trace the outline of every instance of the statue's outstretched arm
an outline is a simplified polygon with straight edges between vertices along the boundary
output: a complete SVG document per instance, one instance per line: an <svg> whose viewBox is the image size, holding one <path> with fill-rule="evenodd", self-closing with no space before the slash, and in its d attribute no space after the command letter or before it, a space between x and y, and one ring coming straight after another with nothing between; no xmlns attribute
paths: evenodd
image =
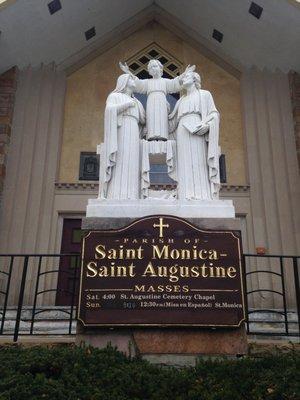
<svg viewBox="0 0 300 400"><path fill-rule="evenodd" d="M123 62L119 62L120 69L126 74L127 74L131 75L134 80L136 78L130 70L126 62L122 63Z"/></svg>
<svg viewBox="0 0 300 400"><path fill-rule="evenodd" d="M170 93L177 93L181 91L182 89L182 80L185 74L189 72L193 72L195 69L195 65L189 66L191 65L188 65L183 73L179 76L175 78L171 79L167 79L167 92Z"/></svg>
<svg viewBox="0 0 300 400"><path fill-rule="evenodd" d="M134 79L136 86L135 90L133 91L136 93L147 94L147 80L142 80L140 79L131 72L126 62L125 63L119 62L119 65L122 71L127 74L130 74L133 79Z"/></svg>

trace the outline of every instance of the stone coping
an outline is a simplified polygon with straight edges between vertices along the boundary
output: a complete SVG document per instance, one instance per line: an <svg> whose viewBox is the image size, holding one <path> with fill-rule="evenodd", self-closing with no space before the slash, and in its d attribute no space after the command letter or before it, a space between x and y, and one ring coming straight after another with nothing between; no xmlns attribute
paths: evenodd
<svg viewBox="0 0 300 400"><path fill-rule="evenodd" d="M93 191L97 192L99 187L99 186L98 182L85 181L83 182L55 182L55 188L57 192L59 192L63 190L73 190L78 192L82 191L85 192L89 191ZM250 191L250 185L234 185L222 184L221 187L221 193L249 193ZM162 189L164 189L164 186L162 186ZM166 187L168 186L167 184Z"/></svg>

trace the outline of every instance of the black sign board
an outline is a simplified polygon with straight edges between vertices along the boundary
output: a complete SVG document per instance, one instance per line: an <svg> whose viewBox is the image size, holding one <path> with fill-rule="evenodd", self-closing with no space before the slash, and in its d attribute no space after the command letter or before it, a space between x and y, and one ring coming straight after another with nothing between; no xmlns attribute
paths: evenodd
<svg viewBox="0 0 300 400"><path fill-rule="evenodd" d="M241 239L239 231L217 230L203 230L180 218L169 216L149 216L136 221L122 229L103 231L90 231L83 240L79 309L78 319L86 326L185 326L238 327L245 318L244 313L241 256Z"/></svg>

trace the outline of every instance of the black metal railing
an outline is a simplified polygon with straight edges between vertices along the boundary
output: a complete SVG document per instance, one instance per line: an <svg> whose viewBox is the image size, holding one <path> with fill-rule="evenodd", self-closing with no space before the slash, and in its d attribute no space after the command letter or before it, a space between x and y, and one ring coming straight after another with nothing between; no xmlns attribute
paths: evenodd
<svg viewBox="0 0 300 400"><path fill-rule="evenodd" d="M281 336L300 337L300 299L299 276L299 269L300 257L295 256L243 254L244 276L246 323L247 333L255 335ZM270 279L262 279L263 275L267 276ZM257 278L251 280L251 277Z"/></svg>
<svg viewBox="0 0 300 400"><path fill-rule="evenodd" d="M17 342L19 335L72 335L76 333L76 323L80 262L81 254L0 254L0 335L6 335L13 336L13 340ZM248 334L278 336L300 336L300 304L299 271L300 257L276 255L243 254L244 280L244 295L246 314L246 328ZM261 279L264 274L268 279Z"/></svg>
<svg viewBox="0 0 300 400"><path fill-rule="evenodd" d="M49 335L49 328L43 330L37 326L41 321L41 314L45 315L43 319L47 320L49 325L61 321L58 327L53 329L53 334L66 335L75 334L75 325L77 309L77 303L80 260L80 254L73 253L71 254L0 254L0 275L1 279L0 302L0 316L1 320L0 335L13 335L13 340L17 342L19 335ZM52 299L45 300L46 294ZM29 278L28 273L30 268L32 270ZM51 275L56 275L54 279L50 279ZM55 304L50 307L44 304Z"/></svg>

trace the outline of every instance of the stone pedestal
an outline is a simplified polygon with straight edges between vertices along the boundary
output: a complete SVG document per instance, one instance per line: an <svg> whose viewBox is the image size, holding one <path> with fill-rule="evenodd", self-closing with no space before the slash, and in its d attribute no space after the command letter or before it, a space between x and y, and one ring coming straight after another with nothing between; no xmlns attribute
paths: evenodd
<svg viewBox="0 0 300 400"><path fill-rule="evenodd" d="M218 219L222 220L227 218L234 219L235 212L232 200L181 200L175 199L149 198L148 199L126 200L117 200L89 199L86 216L93 219L96 217L101 218L108 215L112 218L117 218L121 221L125 218L137 219L149 215L155 215L162 214L171 215L187 219L192 222L193 219L197 220L205 218Z"/></svg>
<svg viewBox="0 0 300 400"><path fill-rule="evenodd" d="M247 339L244 325L238 328L209 328L183 327L179 328L135 327L93 328L84 326L78 321L76 342L79 344L83 342L92 346L101 348L110 343L112 346L116 346L120 351L130 355L135 355L139 354L146 357L151 355L150 360L155 355L156 359L161 355L176 356L176 365L179 356L185 357L192 354L194 358L199 355L203 355L222 356L220 355L233 356L246 354L247 350ZM126 226L132 222L137 218L107 218L89 217L82 220L82 229L89 230L100 230L117 229ZM190 222L199 228L213 230L240 230L240 220L233 218L185 218Z"/></svg>

